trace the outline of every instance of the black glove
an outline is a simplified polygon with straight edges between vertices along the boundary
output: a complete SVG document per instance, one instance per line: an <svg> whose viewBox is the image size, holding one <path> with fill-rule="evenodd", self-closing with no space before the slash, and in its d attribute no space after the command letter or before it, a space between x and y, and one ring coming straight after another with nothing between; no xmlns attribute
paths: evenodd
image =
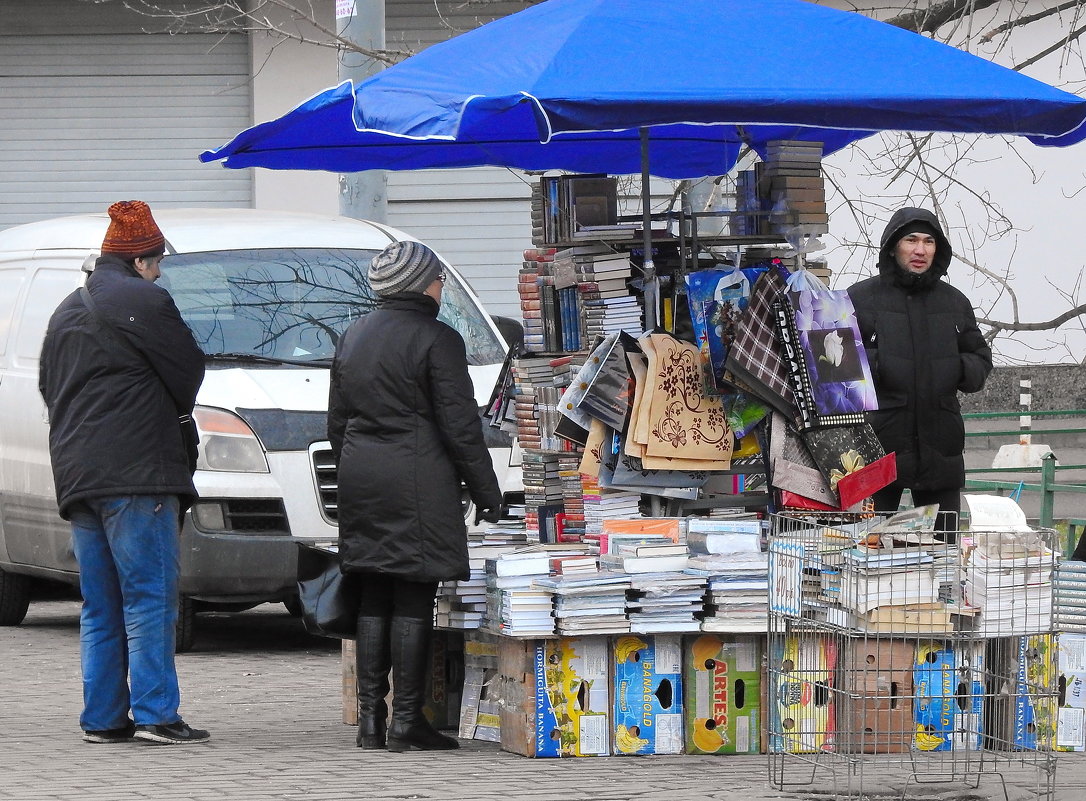
<svg viewBox="0 0 1086 801"><path fill-rule="evenodd" d="M482 520L490 523L496 523L504 517L504 506L500 505L496 507L480 508L476 507L476 512L474 524L478 525Z"/></svg>

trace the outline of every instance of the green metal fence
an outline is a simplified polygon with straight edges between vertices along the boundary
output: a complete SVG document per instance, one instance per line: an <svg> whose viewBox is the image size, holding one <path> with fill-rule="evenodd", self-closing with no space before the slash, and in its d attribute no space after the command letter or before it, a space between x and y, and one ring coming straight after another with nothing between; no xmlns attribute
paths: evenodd
<svg viewBox="0 0 1086 801"><path fill-rule="evenodd" d="M1086 524L1086 520L1074 519L1055 521L1053 514L1056 492L1086 493L1086 484L1069 481L1057 481L1057 472L1086 471L1086 464L1057 464L1055 455L1049 454L1042 459L1040 467L974 468L967 470L966 490L1017 495L1023 492L1036 492L1041 493L1039 519L1040 526L1058 528L1064 536L1064 551L1067 556L1073 551ZM1026 412L984 412L963 414L968 426L969 421L1016 418L1025 413L1032 418L1086 417L1086 410L1055 410ZM1057 428L998 430L968 430L966 437L1019 438L1023 433L1036 434L1080 434L1086 436L1086 426ZM1001 481L996 478L999 474L1036 474L1039 481Z"/></svg>

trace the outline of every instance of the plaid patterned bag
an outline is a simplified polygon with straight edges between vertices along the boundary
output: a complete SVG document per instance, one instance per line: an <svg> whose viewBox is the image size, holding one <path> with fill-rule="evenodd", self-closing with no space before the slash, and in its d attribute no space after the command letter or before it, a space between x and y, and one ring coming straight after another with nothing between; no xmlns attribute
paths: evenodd
<svg viewBox="0 0 1086 801"><path fill-rule="evenodd" d="M786 287L787 269L776 261L757 281L753 287L749 305L740 317L735 332L735 338L728 353L726 371L737 385L790 419L796 419L798 412L778 337L774 303L777 297Z"/></svg>

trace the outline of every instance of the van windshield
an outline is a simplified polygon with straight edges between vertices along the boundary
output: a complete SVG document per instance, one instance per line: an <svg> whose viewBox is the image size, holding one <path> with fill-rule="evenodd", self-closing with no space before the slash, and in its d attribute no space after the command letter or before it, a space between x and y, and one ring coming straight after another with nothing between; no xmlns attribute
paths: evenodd
<svg viewBox="0 0 1086 801"><path fill-rule="evenodd" d="M298 362L326 362L332 358L338 338L352 322L376 308L377 299L366 280L369 263L378 251L311 248L243 250L168 255L161 264L162 276L159 283L169 291L201 348L208 354L239 354ZM502 363L505 348L457 275L447 271L439 318L459 332L466 343L469 363L475 365Z"/></svg>

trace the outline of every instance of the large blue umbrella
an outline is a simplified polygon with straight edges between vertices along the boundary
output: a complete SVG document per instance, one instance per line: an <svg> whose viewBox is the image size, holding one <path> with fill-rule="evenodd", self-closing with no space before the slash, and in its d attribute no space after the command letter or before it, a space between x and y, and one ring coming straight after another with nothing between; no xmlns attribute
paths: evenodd
<svg viewBox="0 0 1086 801"><path fill-rule="evenodd" d="M1037 144L1066 145L1086 138L1086 100L957 49L861 15L791 0L549 0L431 47L352 88L349 82L322 92L276 120L248 128L224 146L200 155L203 161L223 160L225 166L346 171L495 165L529 169L558 169L626 174L642 169L638 129L648 130L650 173L672 179L722 174L732 167L742 143L760 150L770 138L796 138L826 142L826 154L881 129L1024 135Z"/></svg>
<svg viewBox="0 0 1086 801"><path fill-rule="evenodd" d="M776 138L822 141L826 155L880 130L929 131L1023 135L1039 145L1068 145L1086 138L1086 100L957 49L857 14L790 0L549 0L431 47L353 87L349 82L322 92L281 117L243 131L230 142L199 157L235 168L322 169L338 172L484 166L642 174L646 193L649 173L672 179L724 174L733 167L743 144L763 153L765 143ZM652 276L651 258L646 256L645 275ZM646 254L650 253L646 203Z"/></svg>

